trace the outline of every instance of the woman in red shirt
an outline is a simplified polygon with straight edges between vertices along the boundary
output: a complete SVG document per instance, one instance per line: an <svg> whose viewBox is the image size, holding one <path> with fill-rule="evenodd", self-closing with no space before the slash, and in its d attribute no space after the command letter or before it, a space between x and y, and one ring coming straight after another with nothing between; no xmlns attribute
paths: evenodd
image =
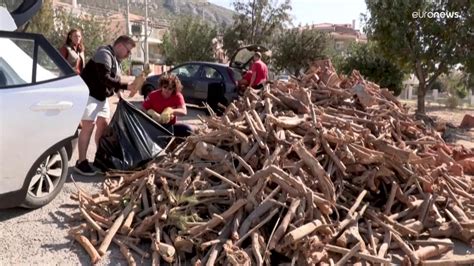
<svg viewBox="0 0 474 266"><path fill-rule="evenodd" d="M178 78L174 75L163 74L159 81L159 88L149 94L143 103L143 107L152 118L174 133L175 136L182 137L190 136L192 129L189 125L177 123L177 116L183 116L187 115L186 105L182 93L182 85Z"/></svg>
<svg viewBox="0 0 474 266"><path fill-rule="evenodd" d="M84 49L82 32L78 29L72 29L68 32L65 44L60 48L60 53L68 62L73 68L77 74L81 73L85 65Z"/></svg>

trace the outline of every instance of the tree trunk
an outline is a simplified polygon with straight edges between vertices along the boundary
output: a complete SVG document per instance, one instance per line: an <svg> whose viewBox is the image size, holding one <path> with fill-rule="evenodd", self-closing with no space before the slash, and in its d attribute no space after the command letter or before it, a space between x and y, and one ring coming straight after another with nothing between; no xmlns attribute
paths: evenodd
<svg viewBox="0 0 474 266"><path fill-rule="evenodd" d="M417 108L416 113L419 114L425 114L425 101L426 87L425 72L424 74L421 65L421 63L417 60L415 63L415 74L419 82L419 84L417 92Z"/></svg>
<svg viewBox="0 0 474 266"><path fill-rule="evenodd" d="M425 81L420 81L417 93L417 108L416 113L421 114L425 114L425 99L426 89L426 85Z"/></svg>

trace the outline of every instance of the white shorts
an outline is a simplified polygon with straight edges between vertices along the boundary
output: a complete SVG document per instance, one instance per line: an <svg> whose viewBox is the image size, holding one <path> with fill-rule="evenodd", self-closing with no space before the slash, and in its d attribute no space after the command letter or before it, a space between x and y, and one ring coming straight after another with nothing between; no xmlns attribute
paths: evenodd
<svg viewBox="0 0 474 266"><path fill-rule="evenodd" d="M97 117L101 117L108 118L110 117L110 109L109 102L107 97L105 101L100 101L90 96L89 96L86 108L83 115L82 120L95 121L96 121Z"/></svg>

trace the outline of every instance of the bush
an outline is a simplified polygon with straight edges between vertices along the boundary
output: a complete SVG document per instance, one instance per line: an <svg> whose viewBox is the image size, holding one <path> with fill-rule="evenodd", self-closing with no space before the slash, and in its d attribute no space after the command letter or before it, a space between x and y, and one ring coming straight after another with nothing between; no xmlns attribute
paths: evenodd
<svg viewBox="0 0 474 266"><path fill-rule="evenodd" d="M468 90L466 86L459 86L455 88L456 95L461 99L464 99L468 94Z"/></svg>
<svg viewBox="0 0 474 266"><path fill-rule="evenodd" d="M468 84L465 80L465 77L463 73L456 72L452 72L447 75L444 75L440 76L440 80L445 88L446 88L450 95L455 95L459 98L461 99L465 98L468 94Z"/></svg>
<svg viewBox="0 0 474 266"><path fill-rule="evenodd" d="M446 88L442 81L438 79L436 79L431 86L431 88L429 89L433 90L437 89L439 92L443 92L447 89Z"/></svg>
<svg viewBox="0 0 474 266"><path fill-rule="evenodd" d="M341 69L344 74L350 74L352 70L357 69L363 76L369 80L379 84L381 88L387 88L397 96L401 93L403 87L402 83L404 75L403 71L396 65L378 53L375 43L369 44L354 44L349 48L348 55L342 63Z"/></svg>
<svg viewBox="0 0 474 266"><path fill-rule="evenodd" d="M460 102L458 96L456 95L450 95L446 100L445 104L448 108L453 109L457 108Z"/></svg>

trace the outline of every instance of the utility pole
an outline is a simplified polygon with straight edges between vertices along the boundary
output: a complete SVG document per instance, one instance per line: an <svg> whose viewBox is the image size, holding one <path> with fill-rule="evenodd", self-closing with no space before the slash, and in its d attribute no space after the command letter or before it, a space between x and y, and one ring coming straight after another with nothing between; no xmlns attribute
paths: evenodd
<svg viewBox="0 0 474 266"><path fill-rule="evenodd" d="M130 11L129 8L129 0L126 0L126 35L130 35L130 26L129 11Z"/></svg>
<svg viewBox="0 0 474 266"><path fill-rule="evenodd" d="M145 33L144 38L144 62L145 64L149 63L149 59L148 44L148 0L144 0L145 2L145 22L144 29Z"/></svg>

